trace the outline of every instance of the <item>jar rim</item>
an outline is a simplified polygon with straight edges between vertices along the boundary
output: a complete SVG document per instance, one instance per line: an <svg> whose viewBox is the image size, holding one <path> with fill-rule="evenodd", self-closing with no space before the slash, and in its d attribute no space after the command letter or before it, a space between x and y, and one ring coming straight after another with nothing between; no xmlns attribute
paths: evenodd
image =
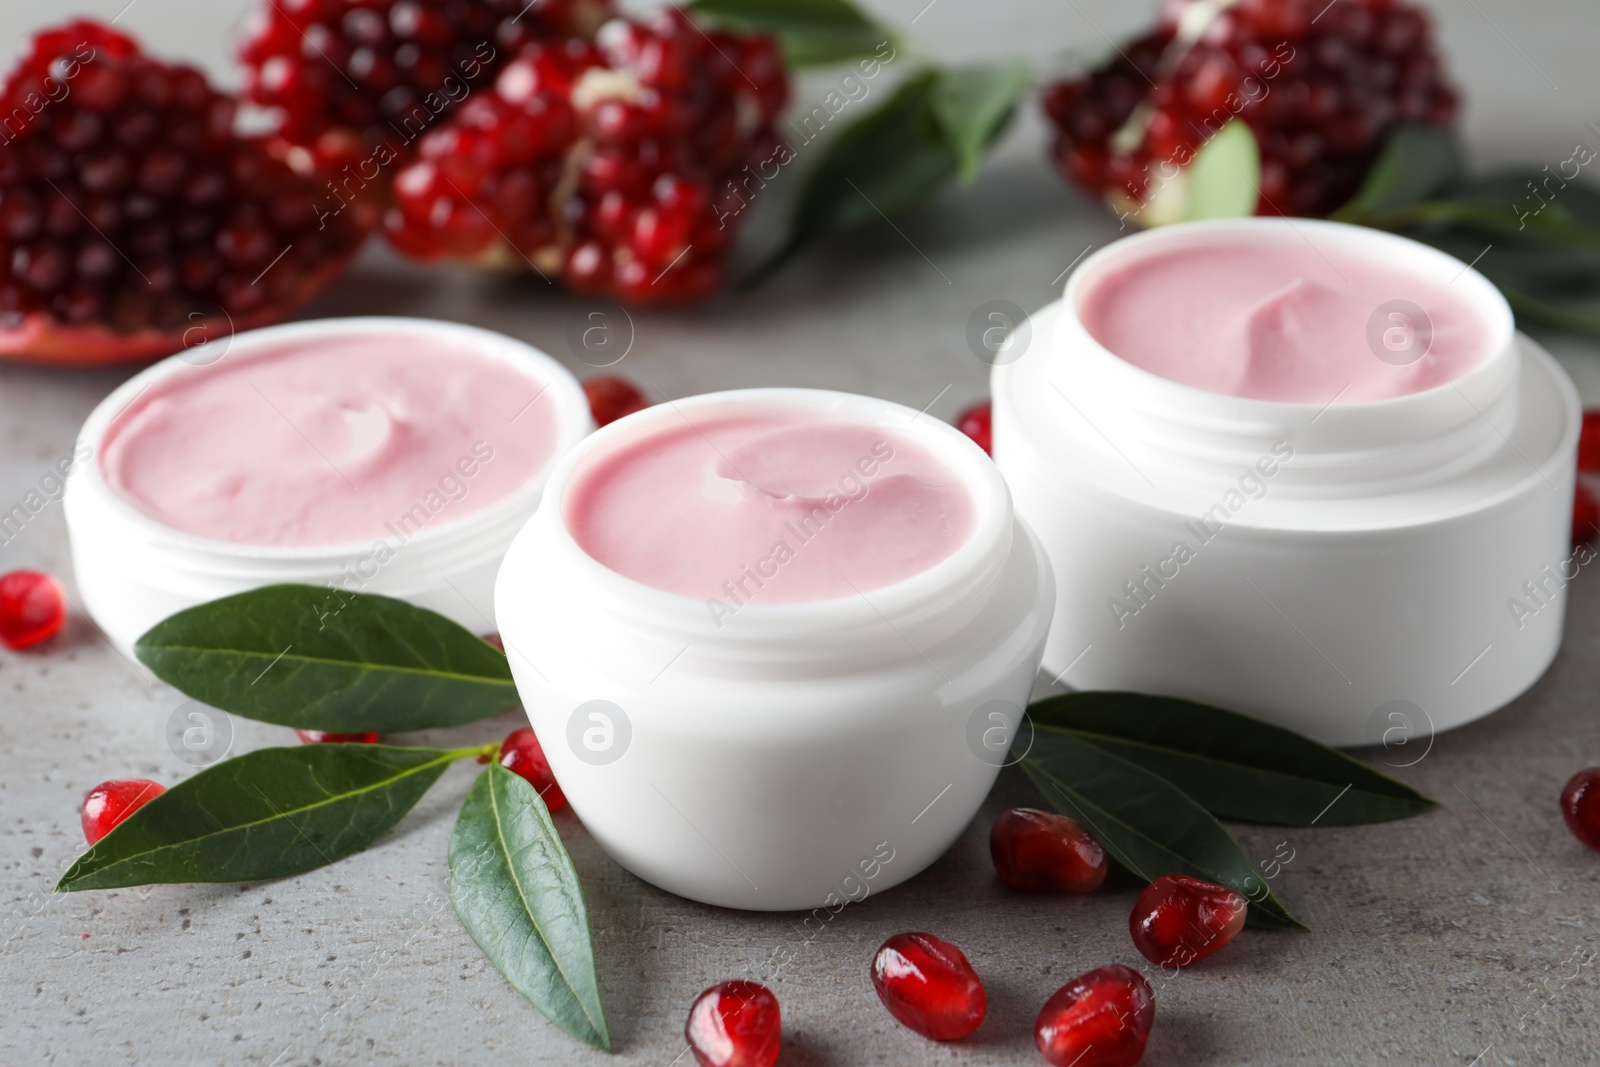
<svg viewBox="0 0 1600 1067"><path fill-rule="evenodd" d="M1255 217L1199 220L1143 231L1113 242L1090 254L1077 266L1063 287L1062 304L1071 313L1062 319L1074 329L1074 340L1106 371L1181 408L1211 410L1226 408L1243 418L1297 419L1309 411L1339 410L1344 413L1394 412L1396 418L1427 404L1452 387L1473 390L1507 375L1506 363L1516 359L1514 314L1502 293L1474 267L1441 250L1404 236L1357 225L1327 220ZM1106 347L1083 326L1080 310L1085 289L1103 273L1135 257L1149 254L1152 246L1182 247L1207 240L1218 234L1232 234L1250 242L1283 241L1308 242L1305 231L1323 236L1369 259L1382 252L1430 265L1430 274L1453 272L1446 285L1465 283L1472 292L1467 301L1488 330L1485 354L1478 364L1460 376L1414 392L1378 399L1339 403L1337 397L1326 403L1272 400L1216 392L1175 381L1127 361Z"/></svg>
<svg viewBox="0 0 1600 1067"><path fill-rule="evenodd" d="M87 460L76 465L68 479L76 478L117 516L163 548L223 560L312 564L340 560L370 552L376 539L312 545L278 545L222 540L177 528L143 510L108 483L100 466L101 447L112 422L152 385L175 375L214 364L197 362L194 355L214 346L226 346L218 360L259 347L300 340L374 333L424 333L457 341L482 356L515 367L550 393L559 413L555 448L543 466L530 474L512 493L488 506L417 531L405 544L449 542L520 518L541 495L549 475L563 454L592 430L594 424L581 385L561 363L540 348L506 334L462 323L408 316L351 316L305 320L245 331L163 359L130 378L98 404L83 424L77 441L93 450Z"/></svg>
<svg viewBox="0 0 1600 1067"><path fill-rule="evenodd" d="M764 409L851 415L896 429L926 447L955 474L972 499L975 512L973 530L949 555L913 575L857 594L785 603L747 603L736 610L744 631L832 629L851 616L871 623L918 611L990 576L1010 539L1013 516L1009 491L993 462L977 445L953 426L898 403L841 391L772 387L715 392L664 402L629 415L603 428L563 455L551 474L536 522L544 526L564 564L580 570L586 581L617 605L634 605L634 612L655 617L672 626L698 630L711 623L705 600L665 590L619 573L588 554L572 534L565 518L569 491L580 465L653 433L658 426L697 413Z"/></svg>

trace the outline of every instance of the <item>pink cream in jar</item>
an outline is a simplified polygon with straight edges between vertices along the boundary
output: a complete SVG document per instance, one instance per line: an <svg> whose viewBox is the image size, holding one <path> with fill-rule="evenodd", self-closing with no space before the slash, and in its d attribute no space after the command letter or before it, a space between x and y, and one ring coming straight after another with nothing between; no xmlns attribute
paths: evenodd
<svg viewBox="0 0 1600 1067"><path fill-rule="evenodd" d="M1269 240L1243 239L1236 233L1203 230L1184 242L1155 243L1096 275L1079 296L1078 313L1090 336L1123 361L1172 381L1210 392L1261 400L1319 404L1376 401L1414 394L1456 380L1482 364L1493 351L1491 331L1465 291L1378 257L1321 241L1314 243L1283 231Z"/></svg>
<svg viewBox="0 0 1600 1067"><path fill-rule="evenodd" d="M822 414L746 411L671 423L593 460L577 473L566 495L565 522L579 546L591 557L620 574L657 589L731 605L800 603L867 593L918 574L951 555L973 533L976 506L958 475L918 442L881 426Z"/></svg>

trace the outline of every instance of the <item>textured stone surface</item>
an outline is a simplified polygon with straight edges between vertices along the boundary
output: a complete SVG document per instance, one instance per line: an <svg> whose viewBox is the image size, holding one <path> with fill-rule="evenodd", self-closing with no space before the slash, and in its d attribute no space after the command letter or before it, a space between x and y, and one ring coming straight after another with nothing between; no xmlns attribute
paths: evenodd
<svg viewBox="0 0 1600 1067"><path fill-rule="evenodd" d="M76 614L64 638L37 654L0 653L0 1004L0 1063L443 1064L447 1062L684 1064L681 1022L695 992L725 977L765 977L784 1004L786 1065L1038 1063L1028 1032L1039 1004L1069 977L1112 960L1141 965L1124 926L1136 889L1124 883L1082 900L1033 899L1002 892L988 864L984 837L995 812L1029 793L1009 776L958 846L922 877L807 928L799 915L743 915L694 905L645 886L607 860L570 815L558 820L587 890L617 1054L610 1061L567 1040L514 994L459 928L445 901L445 841L473 769L458 765L379 846L338 866L270 884L156 888L52 897L48 888L82 846L76 807L87 788L104 778L144 774L170 784L189 773L162 737L177 694L149 684ZM1555 798L1569 773L1600 760L1600 583L1588 573L1575 584L1565 648L1546 678L1507 710L1437 740L1423 760L1396 773L1443 802L1439 811L1408 822L1345 830L1237 829L1250 855L1269 859L1284 840L1295 854L1274 884L1312 934L1245 933L1225 952L1157 986L1158 1012L1147 1062L1507 1064L1591 1062L1600 1041L1595 1005L1600 861L1564 831ZM702 311L637 313L635 346L621 370L675 397L715 388L777 384L838 387L884 396L948 417L985 391L984 369L964 347L965 320L977 303L1000 296L1037 309L1083 246L1113 238L1114 227L1041 165L1039 122L1027 115L980 183L892 230L867 233L807 262L751 300L721 299ZM1600 14L1582 0L1525 7L1510 0L1455 0L1437 5L1447 47L1470 102L1466 129L1480 162L1565 160L1600 98ZM574 306L534 282L412 270L375 252L311 314L402 313L467 320L518 335L568 358L563 337ZM1148 4L912 0L876 5L935 55L968 58L1095 48L1143 22ZM962 946L988 984L992 1014L971 1042L937 1047L896 1026L873 997L865 968L880 940L902 929L930 929ZM0 507L17 500L70 445L81 418L127 371L68 373L0 366ZM221 72L225 26L242 5L137 0L121 22L170 54L191 54ZM58 504L0 550L0 570L31 565L71 575ZM1600 400L1600 355L1592 344L1551 339L1592 402ZM236 720L236 750L289 741L288 731ZM0 41L15 42L39 18L37 5L0 10ZM429 740L493 739L512 726L511 718ZM109 18L126 1L77 4ZM820 99L826 78L801 90Z"/></svg>

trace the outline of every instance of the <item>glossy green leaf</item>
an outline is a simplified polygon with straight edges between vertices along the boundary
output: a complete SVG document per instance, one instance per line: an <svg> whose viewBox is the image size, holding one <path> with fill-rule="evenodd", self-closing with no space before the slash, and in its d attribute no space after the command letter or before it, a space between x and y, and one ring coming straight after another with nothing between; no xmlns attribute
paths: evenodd
<svg viewBox="0 0 1600 1067"><path fill-rule="evenodd" d="M293 727L330 731L391 733L455 726L481 719L514 705L518 698L504 654L444 616L392 598L307 585L274 585L209 602L167 618L136 641L135 654L159 677L193 698L237 715Z"/></svg>
<svg viewBox="0 0 1600 1067"><path fill-rule="evenodd" d="M516 990L560 1027L594 1047L610 1050L610 1040L599 997L588 918L576 873L539 795L526 780L497 764L491 764L477 779L461 811L450 842L451 900L457 916L479 947Z"/></svg>
<svg viewBox="0 0 1600 1067"><path fill-rule="evenodd" d="M888 101L846 129L828 147L823 158L810 175L795 210L786 242L752 277L751 284L768 276L800 250L825 235L880 221L929 199L958 173L959 159L934 115L933 96L940 74L930 69L902 84Z"/></svg>
<svg viewBox="0 0 1600 1067"><path fill-rule="evenodd" d="M1012 62L952 69L944 73L933 86L932 105L934 116L957 155L960 181L965 184L974 180L987 151L1007 125L1020 99L1033 83L1031 69L1027 63Z"/></svg>
<svg viewBox="0 0 1600 1067"><path fill-rule="evenodd" d="M1079 692L1052 697L1031 705L1029 714L1035 724L1068 730L1078 737L1169 781L1212 814L1222 818L1285 826L1344 826L1406 818L1428 811L1437 803L1352 757L1289 730L1213 706L1182 699L1121 692Z"/></svg>
<svg viewBox="0 0 1600 1067"><path fill-rule="evenodd" d="M1227 830L1200 805L1168 781L1071 733L1036 724L1028 753L1019 764L1053 809L1074 819L1095 837L1117 863L1147 882L1166 873L1184 873L1236 889L1251 901L1247 922L1257 925L1305 929L1278 900Z"/></svg>
<svg viewBox="0 0 1600 1067"><path fill-rule="evenodd" d="M892 51L892 36L846 0L696 0L688 6L697 14L715 24L737 29L762 31L778 36L788 67L798 69L831 64L854 58L876 55L883 60L886 46Z"/></svg>
<svg viewBox="0 0 1600 1067"><path fill-rule="evenodd" d="M57 883L58 892L162 883L253 881L290 875L329 864L365 848L396 823L454 760L477 754L477 749L447 750L356 744L320 744L256 750L208 767L145 804L79 858Z"/></svg>
<svg viewBox="0 0 1600 1067"><path fill-rule="evenodd" d="M1384 213L1435 196L1459 180L1464 170L1464 162L1459 139L1452 128L1433 126L1405 126L1397 129L1387 138L1382 151L1370 167L1356 195L1330 217L1343 221L1359 221L1368 216Z"/></svg>
<svg viewBox="0 0 1600 1067"><path fill-rule="evenodd" d="M1254 136L1248 125L1241 120L1235 119L1230 121L1203 145L1185 173L1185 202L1182 217L1185 221L1252 216L1257 209L1260 183L1260 156Z"/></svg>

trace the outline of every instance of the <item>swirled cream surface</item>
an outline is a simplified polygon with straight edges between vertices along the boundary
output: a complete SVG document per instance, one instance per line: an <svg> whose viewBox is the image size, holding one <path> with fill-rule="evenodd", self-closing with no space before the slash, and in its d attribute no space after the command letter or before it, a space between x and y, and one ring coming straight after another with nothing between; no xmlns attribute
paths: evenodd
<svg viewBox="0 0 1600 1067"><path fill-rule="evenodd" d="M794 603L857 595L906 579L945 559L966 541L975 527L975 501L956 473L920 444L877 425L781 411L711 415L695 413L692 422L667 423L656 432L593 457L576 472L565 497L564 519L575 540L592 558L627 577L656 588L727 605Z"/></svg>
<svg viewBox="0 0 1600 1067"><path fill-rule="evenodd" d="M1089 334L1120 359L1170 380L1211 392L1265 400L1319 404L1373 401L1408 395L1455 380L1484 362L1489 353L1489 328L1463 297L1442 284L1371 258L1311 243L1293 235L1250 241L1222 236L1147 250L1089 280L1078 299L1078 313Z"/></svg>
<svg viewBox="0 0 1600 1067"><path fill-rule="evenodd" d="M558 445L555 399L545 394L543 382L505 362L428 335L338 334L293 341L175 373L155 382L108 425L98 460L108 485L146 514L182 531L229 542L279 546L324 546L409 537L424 527L454 521L508 498L544 468Z"/></svg>

